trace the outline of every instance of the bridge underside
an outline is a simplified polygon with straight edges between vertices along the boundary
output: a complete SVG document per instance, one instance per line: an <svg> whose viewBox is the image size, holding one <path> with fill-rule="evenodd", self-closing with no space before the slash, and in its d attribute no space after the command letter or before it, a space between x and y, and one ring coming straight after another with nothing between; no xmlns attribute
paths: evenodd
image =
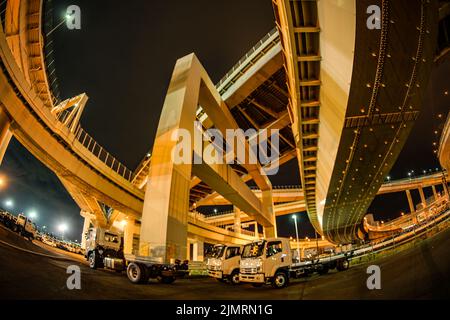
<svg viewBox="0 0 450 320"><path fill-rule="evenodd" d="M353 69L352 84L339 147L328 191L323 217L323 230L328 239L338 243L348 243L363 235L360 230L362 220L385 178L394 164L418 116L432 65L437 27L437 1L379 1L382 11L382 28L378 31L373 31L366 28L365 9L373 2L357 1L355 59Z"/></svg>

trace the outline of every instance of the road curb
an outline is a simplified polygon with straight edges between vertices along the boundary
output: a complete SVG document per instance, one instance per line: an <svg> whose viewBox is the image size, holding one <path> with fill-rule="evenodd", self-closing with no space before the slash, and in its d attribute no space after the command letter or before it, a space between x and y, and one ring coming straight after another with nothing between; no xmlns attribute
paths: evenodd
<svg viewBox="0 0 450 320"><path fill-rule="evenodd" d="M80 262L68 257L61 257L45 254L36 252L26 249L22 248L4 241L0 239L0 243L15 249L23 252L30 253L34 255L35 255L48 258L58 260L73 261Z"/></svg>

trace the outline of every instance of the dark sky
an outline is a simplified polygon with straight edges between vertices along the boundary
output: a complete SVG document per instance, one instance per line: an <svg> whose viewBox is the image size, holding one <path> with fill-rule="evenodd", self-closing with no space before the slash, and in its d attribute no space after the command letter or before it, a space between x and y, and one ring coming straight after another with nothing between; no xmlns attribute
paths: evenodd
<svg viewBox="0 0 450 320"><path fill-rule="evenodd" d="M90 97L81 121L84 128L102 145L131 169L137 165L152 145L168 83L176 60L184 55L195 52L214 82L218 81L252 46L274 27L274 18L270 0L238 0L216 1L206 0L176 1L172 0L158 1L137 0L129 1L76 1L56 0L54 4L55 25L63 18L68 5L77 4L81 9L81 30L68 30L64 25L54 32L56 67L62 99L84 92ZM54 228L60 221L67 221L71 227L67 235L74 239L80 237L82 223L78 208L53 174L29 154L18 142L13 140L8 150L0 171L9 177L8 189L0 191L0 201L10 198L14 199L16 212L29 210L34 207L39 213L38 223ZM419 171L439 166L432 152L433 132L444 120L437 121L439 113L447 114L450 103L450 96L445 96L444 91L450 91L450 60L448 56L446 60L436 65L421 115L409 140L391 174L393 178L405 177L409 170ZM376 198L370 210L379 217L388 218L397 215L408 207L404 193ZM299 184L297 161L293 160L280 169L279 175L271 179L274 185ZM293 236L295 232L290 216L278 217L280 236ZM300 236L313 236L314 232L304 212L300 217Z"/></svg>

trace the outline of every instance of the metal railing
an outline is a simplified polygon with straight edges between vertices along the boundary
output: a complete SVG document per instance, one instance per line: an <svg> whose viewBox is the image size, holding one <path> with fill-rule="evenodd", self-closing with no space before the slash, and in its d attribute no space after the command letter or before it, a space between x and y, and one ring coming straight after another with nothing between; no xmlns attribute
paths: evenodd
<svg viewBox="0 0 450 320"><path fill-rule="evenodd" d="M5 28L5 21L7 5L7 0L0 0L0 22L4 31Z"/></svg>
<svg viewBox="0 0 450 320"><path fill-rule="evenodd" d="M53 9L52 0L45 0L43 7L44 12L42 24L43 31L44 45L43 51L44 55L44 63L46 70L47 78L50 91L51 98L55 106L60 102L60 95L58 79L56 73L53 42L53 36L48 32L54 28L53 13Z"/></svg>
<svg viewBox="0 0 450 320"><path fill-rule="evenodd" d="M274 190L291 189L302 189L301 186L302 185L278 185L276 186L272 186L273 191ZM257 186L250 186L248 187L252 190L259 190L261 189Z"/></svg>
<svg viewBox="0 0 450 320"><path fill-rule="evenodd" d="M444 127L442 134L441 132L441 137L439 142L439 146L437 152L438 158L442 153L442 151L444 147L444 140L450 135L449 130L450 132L450 113L449 111Z"/></svg>
<svg viewBox="0 0 450 320"><path fill-rule="evenodd" d="M82 144L88 151L105 164L111 169L124 178L128 181L131 182L133 178L133 172L113 156L105 149L85 131L79 124L74 133L76 140ZM71 112L66 109L56 115L57 121L63 124L67 119Z"/></svg>
<svg viewBox="0 0 450 320"><path fill-rule="evenodd" d="M124 165L113 156L107 151L99 144L79 125L75 132L75 137L87 150L111 169L124 178L131 183L133 176L133 172Z"/></svg>
<svg viewBox="0 0 450 320"><path fill-rule="evenodd" d="M267 42L273 35L278 33L278 31L276 27L275 27L270 31L243 56L222 78L216 85L216 88L220 89L220 93L220 94L224 93L221 91L229 88L222 88L221 90L220 88L225 82L230 81L234 83L233 79L229 79L232 74L237 70L242 67L242 66L246 60L247 61L250 56L255 52L262 46L264 45L268 46L271 44L275 44L279 38L279 37L270 42Z"/></svg>

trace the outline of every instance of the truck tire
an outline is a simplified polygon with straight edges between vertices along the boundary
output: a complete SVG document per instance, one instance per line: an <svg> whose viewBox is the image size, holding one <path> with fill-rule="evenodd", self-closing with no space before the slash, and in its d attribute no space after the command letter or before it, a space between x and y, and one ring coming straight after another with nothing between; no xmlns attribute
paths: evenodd
<svg viewBox="0 0 450 320"><path fill-rule="evenodd" d="M277 271L274 276L272 280L272 286L277 289L280 289L286 287L289 281L289 279L287 275L284 271Z"/></svg>
<svg viewBox="0 0 450 320"><path fill-rule="evenodd" d="M99 266L99 259L97 255L96 251L91 251L93 252L90 252L88 257L89 265L91 269L97 269Z"/></svg>
<svg viewBox="0 0 450 320"><path fill-rule="evenodd" d="M149 277L146 270L145 266L132 262L128 265L127 270L127 274L128 278L132 283L137 284L144 283L148 282Z"/></svg>
<svg viewBox="0 0 450 320"><path fill-rule="evenodd" d="M171 276L159 276L158 275L157 280L160 282L164 284L170 284L174 282L175 281L175 277Z"/></svg>
<svg viewBox="0 0 450 320"><path fill-rule="evenodd" d="M229 277L229 282L233 285L238 285L240 283L239 276L239 270L234 270Z"/></svg>
<svg viewBox="0 0 450 320"><path fill-rule="evenodd" d="M339 261L337 265L337 270L340 271L344 271L348 269L349 269L350 263L349 261L345 259L346 260Z"/></svg>
<svg viewBox="0 0 450 320"><path fill-rule="evenodd" d="M327 266L323 266L322 268L318 270L318 274L320 275L324 275L328 273L329 269L329 267Z"/></svg>

